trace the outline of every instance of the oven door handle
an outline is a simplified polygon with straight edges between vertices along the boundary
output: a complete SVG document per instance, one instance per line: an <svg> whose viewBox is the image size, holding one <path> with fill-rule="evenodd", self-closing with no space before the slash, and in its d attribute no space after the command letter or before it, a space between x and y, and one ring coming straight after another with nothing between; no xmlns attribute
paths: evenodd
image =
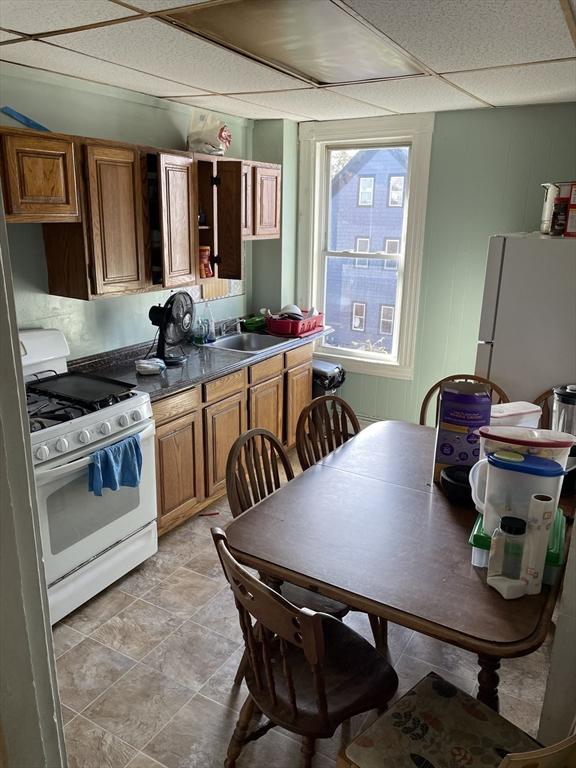
<svg viewBox="0 0 576 768"><path fill-rule="evenodd" d="M87 456L57 467L49 468L35 468L35 479L38 484L41 484L47 480L53 480L89 466L91 462L91 456ZM155 431L154 423L150 423L143 431L139 432L141 440L146 439L153 435Z"/></svg>

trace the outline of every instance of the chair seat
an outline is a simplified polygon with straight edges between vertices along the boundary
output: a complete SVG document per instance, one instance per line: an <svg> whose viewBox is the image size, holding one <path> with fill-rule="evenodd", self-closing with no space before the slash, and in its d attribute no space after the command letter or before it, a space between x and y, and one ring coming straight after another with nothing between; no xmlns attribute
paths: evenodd
<svg viewBox="0 0 576 768"><path fill-rule="evenodd" d="M351 743L345 753L350 765L356 768L425 768L496 768L508 752L526 752L539 748L539 744L518 728L477 700L457 688L434 673L430 673Z"/></svg>
<svg viewBox="0 0 576 768"><path fill-rule="evenodd" d="M318 704L313 675L299 648L289 645L286 650L297 696L298 715L296 720L292 717L286 680L277 654L272 654L272 665L276 694L276 702L271 702L257 685L252 668L246 670L246 683L255 702L274 723L304 735L311 735L321 738L332 736L339 724L357 714L375 708L384 708L397 689L398 678L394 670L372 645L352 629L330 616L324 616L323 623L325 646L325 655L322 661L325 680L328 715L328 723L322 723L318 714Z"/></svg>
<svg viewBox="0 0 576 768"><path fill-rule="evenodd" d="M284 598L294 605L300 608L304 607L315 612L324 613L339 619L343 618L350 610L348 606L336 600L331 599L311 590L303 588L285 581L280 588L280 592Z"/></svg>

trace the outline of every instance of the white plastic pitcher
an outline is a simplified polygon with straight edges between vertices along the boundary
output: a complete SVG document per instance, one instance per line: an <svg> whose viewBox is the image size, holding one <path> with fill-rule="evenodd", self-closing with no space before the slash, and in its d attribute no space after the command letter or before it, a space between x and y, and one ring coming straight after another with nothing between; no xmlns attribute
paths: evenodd
<svg viewBox="0 0 576 768"><path fill-rule="evenodd" d="M546 494L551 496L557 506L562 485L564 470L558 462L536 456L529 456L510 451L499 451L478 462L472 467L469 477L473 499L477 509L483 514L483 527L486 534L490 536L499 525L501 516L510 515L527 521L531 497L535 494Z"/></svg>

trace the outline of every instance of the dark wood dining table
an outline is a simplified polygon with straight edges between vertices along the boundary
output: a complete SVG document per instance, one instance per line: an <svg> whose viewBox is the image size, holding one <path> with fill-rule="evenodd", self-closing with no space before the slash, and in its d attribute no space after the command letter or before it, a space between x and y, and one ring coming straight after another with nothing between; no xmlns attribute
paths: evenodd
<svg viewBox="0 0 576 768"><path fill-rule="evenodd" d="M552 588L544 587L540 594L507 601L486 584L486 570L471 566L471 549L468 539L476 517L475 510L453 505L432 481L435 429L398 421L372 423L351 440L267 498L228 524L226 533L232 552L243 563L280 582L285 580L314 590L381 619L383 630L388 620L478 654L478 699L497 710L500 659L528 654L538 648L546 638L561 580Z"/></svg>

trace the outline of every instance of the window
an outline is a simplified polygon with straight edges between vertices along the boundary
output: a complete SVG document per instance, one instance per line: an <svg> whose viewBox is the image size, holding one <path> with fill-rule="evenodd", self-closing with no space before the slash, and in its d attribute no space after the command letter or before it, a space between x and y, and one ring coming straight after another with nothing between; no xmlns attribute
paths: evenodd
<svg viewBox="0 0 576 768"><path fill-rule="evenodd" d="M380 333L384 335L392 335L393 331L395 308L394 306L386 305L381 305L380 312Z"/></svg>
<svg viewBox="0 0 576 768"><path fill-rule="evenodd" d="M325 323L333 328L332 334L315 343L315 355L329 361L343 361L349 371L411 380L414 363L415 337L432 133L434 116L427 114L301 124L299 128L300 148L300 191L301 207L298 250L297 299L304 306L314 306L325 313ZM388 206L391 176L400 180L392 185L399 206ZM376 188L384 193L376 195Z"/></svg>
<svg viewBox="0 0 576 768"><path fill-rule="evenodd" d="M364 303L355 302L352 306L352 315L351 328L353 331L364 332L365 324L366 304Z"/></svg>
<svg viewBox="0 0 576 768"><path fill-rule="evenodd" d="M404 197L404 176L395 176L393 175L389 177L389 192L388 203L389 207L403 207Z"/></svg>
<svg viewBox="0 0 576 768"><path fill-rule="evenodd" d="M372 176L360 176L358 180L358 191L357 206L368 207L373 206L374 186L375 178Z"/></svg>
<svg viewBox="0 0 576 768"><path fill-rule="evenodd" d="M399 254L400 250L400 239L395 239L385 238L384 251L387 255L395 255Z"/></svg>
<svg viewBox="0 0 576 768"><path fill-rule="evenodd" d="M355 244L355 251L358 253L368 253L370 249L370 238L364 237L356 237Z"/></svg>

